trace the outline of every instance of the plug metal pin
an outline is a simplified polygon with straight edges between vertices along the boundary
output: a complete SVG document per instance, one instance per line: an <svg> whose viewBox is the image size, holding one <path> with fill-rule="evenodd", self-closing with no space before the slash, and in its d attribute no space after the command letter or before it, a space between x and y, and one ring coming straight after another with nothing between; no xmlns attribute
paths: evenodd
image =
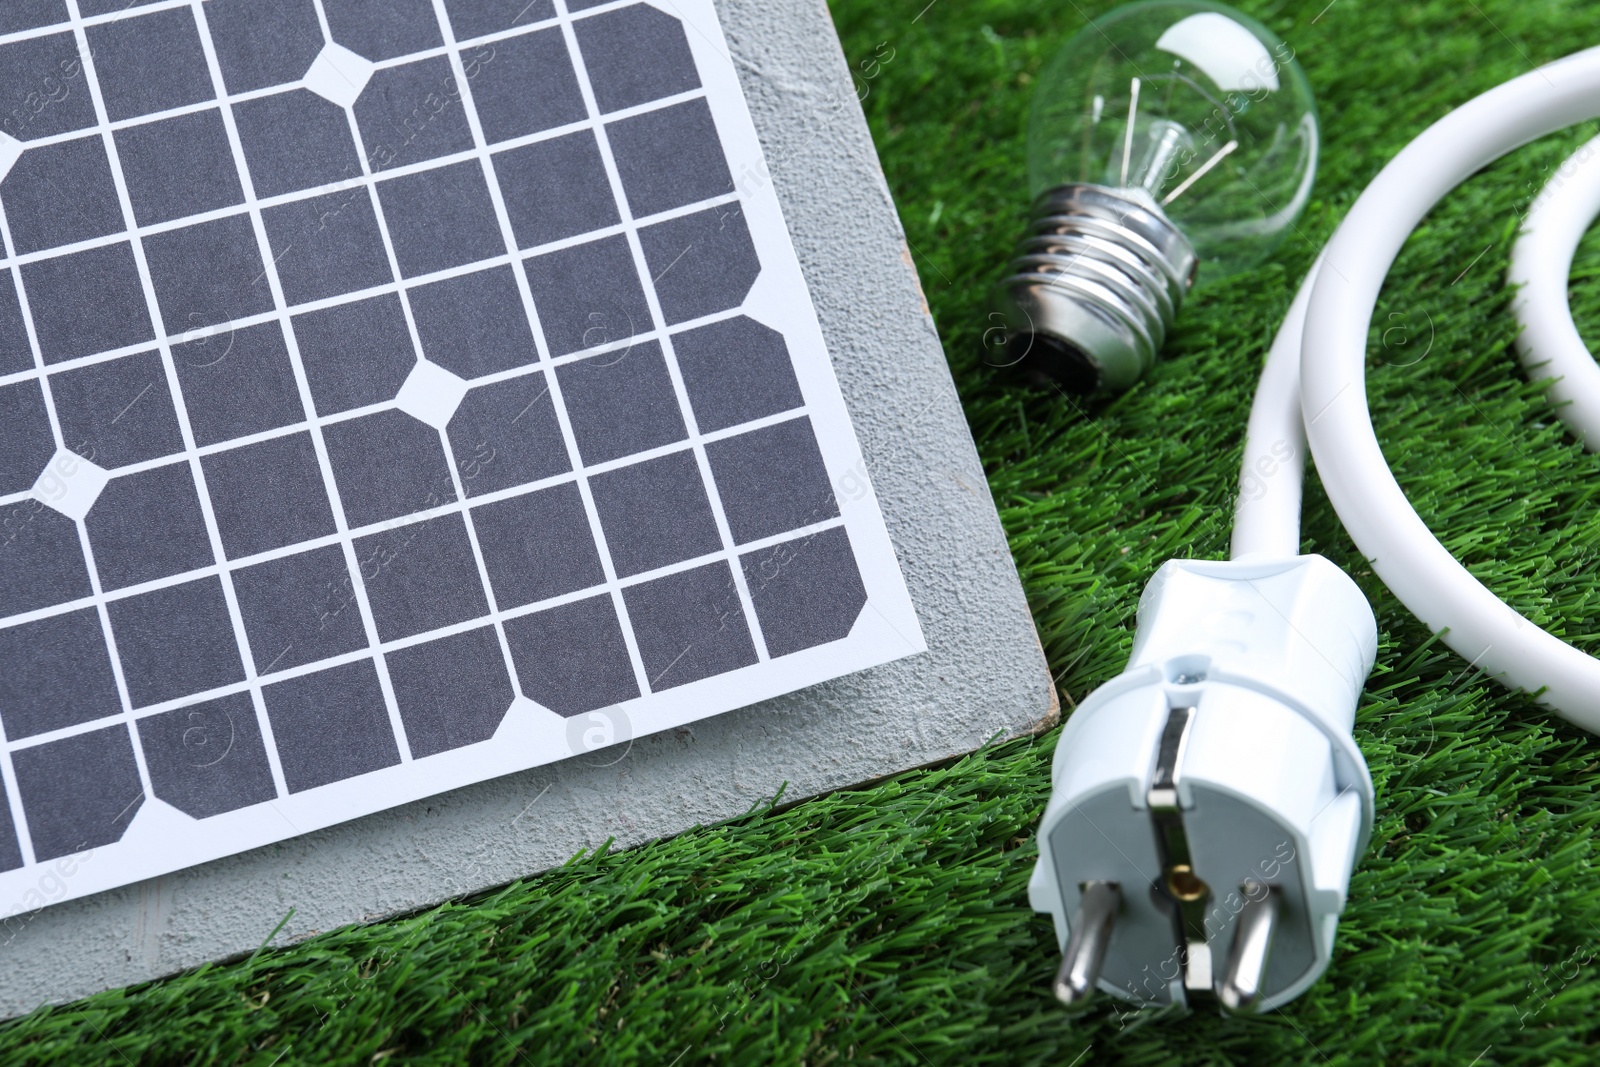
<svg viewBox="0 0 1600 1067"><path fill-rule="evenodd" d="M1062 963L1054 984L1054 992L1060 1002L1070 1008L1082 1008L1092 999L1114 927L1114 923L1121 899L1119 886L1116 882L1090 881L1084 883L1079 908L1071 921Z"/></svg>
<svg viewBox="0 0 1600 1067"><path fill-rule="evenodd" d="M1249 883L1241 887L1246 901L1237 918L1227 968L1216 989L1217 997L1224 1009L1234 1014L1251 1014L1257 1011L1272 941L1280 912L1280 894L1270 887L1259 883Z"/></svg>

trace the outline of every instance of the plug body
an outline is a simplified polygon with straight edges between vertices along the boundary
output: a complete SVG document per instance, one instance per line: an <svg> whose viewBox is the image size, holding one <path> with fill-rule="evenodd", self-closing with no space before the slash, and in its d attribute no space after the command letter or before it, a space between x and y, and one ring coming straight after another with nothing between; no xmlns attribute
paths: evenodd
<svg viewBox="0 0 1600 1067"><path fill-rule="evenodd" d="M1376 655L1376 626L1370 607L1352 579L1321 556L1242 561L1171 560L1158 571L1141 597L1136 640L1127 671L1095 690L1075 711L1061 734L1053 766L1053 791L1039 830L1039 856L1029 887L1032 907L1052 915L1065 958L1056 993L1066 1002L1079 1003L1096 989L1141 1007L1218 1005L1233 1011L1267 1011L1302 993L1327 967L1354 862L1366 846L1372 823L1373 786L1352 734L1355 707Z"/></svg>

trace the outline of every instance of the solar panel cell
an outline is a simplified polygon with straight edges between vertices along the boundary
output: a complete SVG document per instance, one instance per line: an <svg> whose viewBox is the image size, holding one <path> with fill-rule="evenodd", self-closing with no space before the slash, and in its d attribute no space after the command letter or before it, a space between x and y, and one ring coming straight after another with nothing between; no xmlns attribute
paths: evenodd
<svg viewBox="0 0 1600 1067"><path fill-rule="evenodd" d="M197 820L275 799L277 795L267 754L250 695L243 692L144 717L136 725L139 741L155 796Z"/></svg>

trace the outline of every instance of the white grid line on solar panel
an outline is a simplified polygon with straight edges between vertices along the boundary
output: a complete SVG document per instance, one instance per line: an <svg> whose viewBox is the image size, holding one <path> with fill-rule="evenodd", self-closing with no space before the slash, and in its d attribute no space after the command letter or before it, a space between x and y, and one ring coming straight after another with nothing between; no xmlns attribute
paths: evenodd
<svg viewBox="0 0 1600 1067"><path fill-rule="evenodd" d="M430 171L479 158L483 150L477 147L416 162L385 167L377 177L371 172L312 187L256 199L257 206L269 208L315 198ZM0 267L16 267L116 244L131 234L150 236L242 214L246 205L241 203L79 241L0 259ZM487 150L492 156L597 128L592 118L493 143ZM606 124L645 114L706 97L703 89L696 89L605 115ZM621 233L622 227L618 225L522 249L520 255L531 255L569 246L605 233ZM105 133L106 126L88 126L63 134L24 142L28 150ZM217 100L115 124L111 128L141 125L150 120L218 109ZM641 224L670 218L691 211L693 206L671 209L638 220ZM706 200L704 204L738 197L736 193Z"/></svg>
<svg viewBox="0 0 1600 1067"><path fill-rule="evenodd" d="M393 399L382 402L290 424L208 445L195 446L194 455L203 458L280 438L303 434L311 426L326 427L354 421L387 411L398 410ZM802 405L699 434L701 442L712 443L771 426L811 413L810 406ZM688 438L679 440L577 468L590 475L603 474L682 450ZM472 506L509 498L528 488L542 488L573 480L573 471L548 477L473 496L467 502ZM175 451L110 469L113 478L168 466L190 456L186 451ZM522 378L532 378L547 371L546 366L531 363L486 378L474 379L474 388ZM0 509L38 502L36 490L24 490L0 498ZM385 528L384 523L371 523L365 526L351 526L350 537L362 537ZM585 352L577 357L564 357L552 361L556 367L596 357L594 352ZM447 515L460 506L459 502L413 514ZM257 561L272 557L272 552L240 558ZM10 624L10 620L30 615L0 616L0 624ZM739 317L738 313L719 315L717 322ZM295 544L323 544L322 538ZM625 342L612 350L623 350L630 346ZM629 341L648 341L648 338L634 338ZM191 571L198 575L206 571Z"/></svg>
<svg viewBox="0 0 1600 1067"><path fill-rule="evenodd" d="M273 726L257 680L257 668L230 573L225 570L226 554L212 518L212 533L219 563L218 576L221 582L257 725L262 741L276 798L287 796L289 792ZM174 406L185 429L186 452L196 476L196 489L203 509L211 509L210 493L187 421L187 406L172 363L170 340L164 340L163 349ZM200 4L194 3L189 6L194 15L214 94L225 94L221 72ZM243 190L248 200L251 191L250 176L246 170L230 103L224 100L218 105ZM259 247L266 249L264 231L258 211L252 219ZM273 285L275 279L269 278L275 306L282 307L282 291ZM128 196L122 189L125 179L119 166L113 166L121 196ZM301 396L305 411L310 415L309 396L301 383ZM109 142L115 140L109 131L101 135ZM160 324L163 319L153 318L153 322ZM153 787L147 796L155 797Z"/></svg>
<svg viewBox="0 0 1600 1067"><path fill-rule="evenodd" d="M515 267L513 273L526 316L532 329L539 363L547 369L545 381L568 457L593 542L607 583L617 581L617 573L581 459L569 413L556 375L549 371L551 355L524 266L518 254L519 245L512 226L499 176L492 164L487 137L484 132L472 84L454 38L452 26L440 0L435 0L434 11L451 58L452 70L462 96L464 110L500 232ZM641 695L652 692L620 589L608 590L613 608L618 616L635 681ZM491 611L499 615L499 606L470 509L467 510L468 530L475 563L482 578ZM496 618L495 628L510 677L519 678L501 619ZM459 467L448 434L444 434L455 489L459 497L466 498ZM514 684L521 691L520 679Z"/></svg>
<svg viewBox="0 0 1600 1067"><path fill-rule="evenodd" d="M222 101L220 108L230 149L252 225L274 307L282 313L287 304L267 235L230 101ZM275 793L282 798L290 793L275 733L259 684L252 686L252 700L272 772ZM343 509L320 428L312 424L310 436L337 532L345 532ZM279 319L304 415L313 420L317 412L293 331L286 317ZM224 94L224 80L201 0L193 0L191 7L216 94ZM380 656L374 656L374 664L402 761L409 761L409 750L385 664ZM247 683L255 682L260 674L241 614L232 609L231 617L243 659ZM354 589L358 615L369 645L377 640L376 624L363 587ZM342 546L347 566L354 561L353 545ZM231 574L223 578L225 590L232 596ZM200 490L209 506L209 491L202 483ZM195 447L193 441L185 441L190 450ZM198 456L192 461L199 470Z"/></svg>
<svg viewBox="0 0 1600 1067"><path fill-rule="evenodd" d="M259 313L92 354L45 364L45 372L53 374L146 351L159 342L177 346L288 316L295 317L449 280L503 266L517 267L523 260L624 234L625 226L617 224L528 248L516 254L503 255L413 277ZM640 220L640 226L668 221L735 202L741 194L731 193L663 211ZM628 342L624 341L598 345L551 358L558 363L597 354ZM0 377L0 387L38 377L38 367ZM180 229L212 220L210 216L197 216L178 226L160 226L137 232L144 236L170 229ZM729 313L721 312L671 326L671 332L682 332L696 324L711 322ZM118 233L110 239L84 243L88 247L101 247L124 243L130 233ZM219 219L249 214L248 206L237 205L212 214ZM51 259L80 250L75 245L39 255L37 259ZM627 340L660 339L664 331L653 329L633 335ZM283 202L296 202L310 197L290 196ZM491 380L492 375L471 379L475 383ZM353 186L356 191L367 187L364 183ZM463 154L462 161L471 160L471 154Z"/></svg>
<svg viewBox="0 0 1600 1067"><path fill-rule="evenodd" d="M4 722L0 718L0 777L22 860L25 866L36 862L31 833L27 825ZM23 291L19 277L12 275L34 364L42 367L43 361L26 295ZM47 379L40 375L46 411L56 449L62 449L64 439ZM109 640L108 619L104 606L95 602L92 596L100 591L91 587L91 599L84 606L94 606L97 611L103 639ZM12 246L9 225L4 210L0 205L0 245L8 254ZM87 552L88 542L84 524L79 520L75 525L81 550ZM119 690L119 699L126 699L125 690Z"/></svg>
<svg viewBox="0 0 1600 1067"><path fill-rule="evenodd" d="M638 232L639 224L634 218L614 156L589 75L586 60L579 46L565 0L553 0L588 114L593 121L600 154L620 215L636 271L645 282L643 290L654 328L661 335L660 342L682 418L688 430L701 480L708 499L721 543L726 551L732 552L735 546L719 491L715 482L678 365L656 289L657 276L653 275L645 256ZM742 569L734 562L731 573L759 663L769 661L767 645ZM724 144L718 131L718 145ZM443 0L434 0L437 8Z"/></svg>
<svg viewBox="0 0 1600 1067"><path fill-rule="evenodd" d="M691 442L686 438L620 457L587 465L580 464L562 473L469 497L460 495L456 501L362 526L231 559L228 565L234 569L270 561L351 539L358 540L421 520L439 518L575 481L581 476L593 477L687 450ZM810 409L805 405L698 435L699 442L709 444L810 416ZM299 423L196 449L196 454L203 457L266 441L297 436L306 431L308 423ZM219 572L216 564L121 588L104 597L113 601ZM90 597L0 618L0 629L27 623L92 603ZM121 477L171 465L183 459L184 453L175 453L114 469L114 476ZM321 419L322 427L382 411L396 410L392 402ZM22 494L0 502L0 508L30 502L32 494ZM543 367L521 368L524 378L543 372Z"/></svg>
<svg viewBox="0 0 1600 1067"><path fill-rule="evenodd" d="M190 0L157 0L137 7L126 7L113 12L82 16L81 21L86 28L130 19L153 13L189 7ZM461 40L461 44L479 45L485 43L492 43L554 26L557 20L553 17L539 21L518 24L503 30ZM0 35L0 46L57 35L67 31L71 24L64 22L55 23ZM610 0L610 2L595 5L574 16L579 19L590 17L633 5L640 0ZM386 66L439 52L435 49L407 54L396 59L384 61ZM252 0L261 3L270 3L274 0Z"/></svg>
<svg viewBox="0 0 1600 1067"><path fill-rule="evenodd" d="M514 261L516 257L510 255L494 260L486 260L410 279L403 282L293 306L293 312L303 312L327 306L332 306L383 293L472 273L485 267ZM620 231L622 227L612 227L522 250L523 257L574 246ZM50 365L49 372L53 373L124 354L146 350L149 346L149 341L109 353L103 353ZM649 217L649 221L663 221L732 200L736 193L662 212ZM197 333L215 335L229 328L228 323L201 331L189 331L181 335L171 335L165 339L170 343L190 339ZM610 346L596 346L595 350L585 350L558 358L562 362L604 351ZM244 214L251 208L247 202L242 211L238 206L215 213L223 218ZM255 321L269 321L279 314L275 311L231 324L236 326ZM477 157L481 159L483 154L481 150L464 153L452 158L463 159ZM5 384L31 376L37 371L4 379ZM275 199L282 201L292 201L305 198L302 194ZM679 95L686 99L703 95L703 90ZM632 339L633 344L660 331L652 331L652 334ZM630 111L651 111L651 107L641 107ZM206 216L198 216L187 221L192 224ZM693 323L680 324L679 329L689 328ZM182 227L164 226L151 230ZM712 321L714 317L708 316L705 321ZM416 169L433 169L425 166ZM267 201L252 201L259 204ZM657 106L664 101L656 101Z"/></svg>
<svg viewBox="0 0 1600 1067"><path fill-rule="evenodd" d="M220 103L240 104L302 88L303 83L296 82L265 89L230 95L107 123L105 128L115 132L216 109ZM491 153L497 154L592 129L597 125L594 119L586 118L493 142L490 146ZM612 123L705 97L705 89L697 88L606 113L601 122ZM382 172L384 178L403 176L474 158L476 148L411 163L386 166ZM292 201L339 190L363 179L352 178L262 199L264 205ZM98 126L85 126L68 131L25 140L21 143L29 150L81 139L102 128ZM91 240L62 248L94 247ZM152 228L173 228L170 221ZM10 258L0 261L0 265L10 264Z"/></svg>
<svg viewBox="0 0 1600 1067"><path fill-rule="evenodd" d="M84 522L77 521L92 592L103 602L96 604L104 640L108 646L121 712L115 719L125 724L143 797L155 796L147 761L131 720L132 702L124 668L103 596L102 576ZM98 125L109 120L95 74L94 64L80 19L78 0L65 0L83 64L84 75ZM197 458L189 460L189 466L200 487L201 515L215 563L225 560L215 516L205 495ZM133 224L133 210L113 139L102 134L125 227ZM140 240L135 238L131 244L147 309L157 323L161 322L148 267ZM186 447L193 448L194 438L181 403L175 404L180 432ZM177 388L170 347L161 347L161 359L169 390ZM237 603L232 600L227 578L222 579L231 620L238 635L239 616ZM26 821L23 811L18 810L19 821ZM52 396L49 406L55 408Z"/></svg>
<svg viewBox="0 0 1600 1067"><path fill-rule="evenodd" d="M500 624L602 595L609 591L602 585L597 585L409 636L385 642L373 649L361 649L290 667L255 681L235 682L195 694L135 709L129 717L135 722L158 715L283 682L363 660L378 652L385 655L479 629L491 621ZM836 517L741 546L739 555L749 555L804 540L845 525L844 517ZM98 729L120 720L121 716L110 716L11 741L5 751L18 751ZM721 551L672 564L621 581L623 589L728 559L728 554ZM510 675L517 692L525 697L514 672ZM640 699L651 695L642 691Z"/></svg>
<svg viewBox="0 0 1600 1067"><path fill-rule="evenodd" d="M674 324L665 331L651 330L606 343L549 358L545 364L535 362L470 378L472 387L496 384L552 367L558 367L660 340L668 334L684 334L703 326L743 316L743 308L732 308ZM170 344L179 345L226 336L254 327L282 320L284 313L276 309L166 338ZM145 342L45 365L44 375L51 376L108 362L149 351L156 342ZM290 312L295 315L356 303L372 298L398 293L398 286L383 286L308 305L305 311ZM325 422L387 409L393 402L387 401L322 416ZM40 369L36 368L0 378L0 387L41 378ZM32 496L30 490L7 496L0 496L0 506Z"/></svg>
<svg viewBox="0 0 1600 1067"><path fill-rule="evenodd" d="M440 0L434 0L435 15L450 52L452 69L463 99L466 117L503 242L516 266L513 272L526 315L532 328L539 362L547 371L545 380L581 501L607 584L617 582L617 574L583 464L565 400L555 374L549 372L551 355L511 222L499 176L492 164L492 155L476 103L472 78L468 76L447 15ZM641 695L651 692L642 659L619 588L607 590L619 618L631 666ZM498 606L474 525L471 534L475 560L489 592L491 609ZM518 677L501 620L496 619L496 629L512 678ZM451 463L458 494L465 498L458 465Z"/></svg>
<svg viewBox="0 0 1600 1067"><path fill-rule="evenodd" d="M474 152L484 172L500 235L515 265L513 273L526 317L531 325L539 364L548 368L551 355L538 310L534 302L523 259L517 253L518 246L497 174L492 165L471 82L466 76L458 47L451 50L453 66L475 148ZM617 582L618 574L581 457L565 399L556 375L550 372L545 379L569 462L576 474L574 480L607 585ZM617 614L635 682L642 695L652 691L627 608L619 588L608 589L613 609ZM448 42L452 30L440 4L435 0L435 13ZM474 551L480 571L484 568L481 550L474 539ZM506 645L503 629L497 626L502 646Z"/></svg>
<svg viewBox="0 0 1600 1067"><path fill-rule="evenodd" d="M498 175L493 168L470 80L466 75L458 48L452 50L452 67L465 104L464 111L485 178L500 234L515 266L513 272L520 298L532 330L539 364L547 369L545 380L579 496L607 586L619 580L609 544L606 540L560 383L554 373L549 373L551 353L518 247ZM652 692L642 658L619 587L606 588L618 618L635 682L641 695ZM497 630L513 678L518 678L501 623L497 621ZM476 562L489 587L481 549L474 533L473 546ZM437 3L434 10L448 42L452 29Z"/></svg>
<svg viewBox="0 0 1600 1067"><path fill-rule="evenodd" d="M374 183L370 158L358 153L380 237L392 276L396 279L404 278L395 249L386 214ZM392 729L399 745L402 763L411 761L410 744L384 656L378 652L374 657L379 667L380 682ZM462 510L479 582L491 608L494 604L493 593L470 511ZM399 290L403 314L415 353L420 357L424 350L407 287ZM363 620L367 627L367 643L370 648L379 649L380 641L363 582L352 582L363 605ZM437 429L458 499L464 497L448 434ZM318 432L318 457L329 486L335 491L331 462ZM508 671L514 676L514 668L503 630L497 622L496 635ZM344 547L351 574L361 574L354 543L351 539ZM333 40L322 0L313 0L326 40ZM345 108L350 129L357 143L361 143L361 134L352 109ZM347 518L340 503L335 503L335 512L343 530ZM438 54L452 54L454 66L460 65L447 43ZM457 73L457 90L465 94L465 84ZM245 167L241 149L240 166ZM487 179L493 184L494 176L490 173ZM470 117L472 108L463 106ZM271 255L264 242L264 254Z"/></svg>
<svg viewBox="0 0 1600 1067"><path fill-rule="evenodd" d="M78 521L92 591L101 602L97 605L122 708L119 719L126 723L144 798L156 795L144 751L132 723L132 701L123 662L104 598L103 580L85 521ZM133 208L114 139L102 131L110 120L98 81L81 14L78 0L65 0L96 118L96 131L105 144L124 227L134 224ZM189 459L190 474L196 481L202 517L214 561L219 563L225 560L216 518L209 501L198 459ZM131 244L146 305L154 323L162 323L149 268L141 243L136 237ZM158 346L168 391L177 391L177 379L169 346ZM222 581L225 599L236 637L241 633L239 608L225 576ZM181 403L176 397L174 405L180 431L186 448L194 448L194 436Z"/></svg>
<svg viewBox="0 0 1600 1067"><path fill-rule="evenodd" d="M569 244L583 243L586 239L591 240L598 236L595 234L588 234L576 239L562 243ZM560 362L567 362L573 359L584 358L594 353L589 352L580 352L568 357L564 357ZM696 206L691 206L671 213L663 213L664 215L669 214L686 214L696 210ZM194 701L195 697L191 697L175 702L181 706ZM682 403L681 388L681 379L675 382L675 383L680 392L680 404ZM302 197L296 196L282 198L285 200L290 200L299 199ZM656 102L657 106L666 106L670 101L666 102ZM690 94L685 94L686 97L691 97L702 95L698 93L694 93ZM644 111L653 109L649 107L642 107L636 110ZM149 346L146 345L142 345L133 347L136 349L143 349ZM791 531L790 534L784 535L786 537L793 537L795 532ZM680 328L689 328L690 324L682 324ZM461 271L460 273L466 273L470 271L470 267ZM752 546L745 546L746 551L752 550ZM725 526L726 521L724 516L721 522ZM638 461L641 457L633 457L634 461ZM419 169L429 169L427 166L416 168ZM61 369L61 367L52 367L51 370ZM340 302L337 300L333 300L328 303L335 303ZM617 115L612 115L612 120L620 116ZM638 339L636 338L630 343L637 343ZM529 140L535 140L539 139L538 137L534 137ZM618 6L629 6L625 4L619 4ZM459 63L459 53L456 53L458 61ZM242 164L239 170L243 171ZM222 212L225 215L230 213L228 212ZM265 316L269 319L274 316ZM777 540L782 540L785 538L778 538ZM751 617L753 620L753 613L751 613ZM191 223L196 220L189 220ZM637 248L635 247L636 255L637 253ZM627 465L625 463L618 465ZM658 318L659 316L659 312L657 312ZM657 331L661 333L665 331ZM640 581L644 579L636 579ZM238 212L232 212L236 214ZM480 501L475 501L476 503ZM548 359L547 354L546 357Z"/></svg>
<svg viewBox="0 0 1600 1067"><path fill-rule="evenodd" d="M128 6L116 11L80 17L74 21L58 21L45 26L0 35L0 45L58 35L69 31L75 24L90 27L106 24L145 14L187 7L190 0L157 0L137 7Z"/></svg>
<svg viewBox="0 0 1600 1067"><path fill-rule="evenodd" d="M222 568L236 570L351 540L359 540L424 521L453 515L576 481L580 476L592 477L689 450L690 442L684 439L626 456L392 518L229 560L225 565L212 564L116 589L110 592L19 613L0 619L0 629L22 625L82 608L97 601L114 602L187 581L218 574ZM699 439L708 444L809 417L809 410L801 407L704 434ZM173 464L178 458L170 456L116 471L119 476ZM262 440L297 435L305 430L303 425L259 435ZM731 550L740 555L772 539L768 538L740 545ZM731 549L725 548L695 559L708 560L726 558ZM638 583L632 575L618 583L624 587ZM774 535L780 542L788 533ZM645 574L666 573L653 570Z"/></svg>

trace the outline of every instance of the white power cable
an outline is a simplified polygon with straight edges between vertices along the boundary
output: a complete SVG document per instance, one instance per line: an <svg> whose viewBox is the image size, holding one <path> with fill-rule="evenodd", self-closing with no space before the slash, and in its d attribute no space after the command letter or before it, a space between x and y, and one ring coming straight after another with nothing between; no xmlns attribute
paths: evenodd
<svg viewBox="0 0 1600 1067"><path fill-rule="evenodd" d="M1262 495L1249 492L1260 476L1255 465L1281 441L1293 446L1295 401L1324 487L1351 538L1377 574L1406 606L1463 658L1510 687L1537 692L1540 700L1582 728L1600 733L1600 661L1558 639L1515 612L1456 561L1413 510L1385 461L1371 422L1364 381L1367 336L1379 291L1396 256L1418 223L1445 194L1478 170L1520 145L1600 114L1600 49L1588 49L1520 76L1472 100L1429 127L1388 164L1359 197L1304 284L1272 348L1250 419L1233 556L1294 554L1299 545L1300 456L1278 469ZM1537 343L1540 361L1560 358L1570 393L1600 398L1600 374L1591 361L1576 360L1576 331L1560 344ZM1571 193L1576 206L1550 223L1573 248L1594 210ZM1539 277L1537 313L1549 322L1555 281ZM1571 325L1563 292L1557 324ZM1567 266L1558 271L1563 290Z"/></svg>
<svg viewBox="0 0 1600 1067"><path fill-rule="evenodd" d="M1293 557L1299 553L1302 491L1306 437L1300 409L1300 347L1307 307L1322 261L1320 257L1311 266L1275 336L1258 387L1249 417L1241 481L1232 535L1231 554L1233 559Z"/></svg>
<svg viewBox="0 0 1600 1067"><path fill-rule="evenodd" d="M1600 49L1591 49L1529 73L1480 96L1431 126L1386 166L1361 195L1301 286L1271 348L1249 419L1230 562L1171 560L1154 575L1140 600L1137 632L1127 668L1081 701L1059 739L1029 895L1035 909L1052 915L1063 954L1054 993L1075 1008L1100 991L1139 1006L1219 1004L1229 1011L1270 1011L1301 993L1328 967L1351 873L1372 828L1373 785L1350 728L1378 643L1371 607L1350 577L1323 557L1299 553L1303 461L1308 444L1328 496L1360 552L1403 603L1463 657L1509 686L1530 691L1579 726L1600 733L1600 662L1523 619L1456 562L1410 506L1384 459L1370 420L1364 377L1368 330L1385 276L1416 225L1453 186L1520 144L1600 114ZM1573 250L1600 206L1600 163L1584 158L1559 171L1515 253L1522 354L1536 374L1553 375L1564 418L1600 451L1600 373L1573 328L1564 293Z"/></svg>
<svg viewBox="0 0 1600 1067"><path fill-rule="evenodd" d="M1516 344L1524 366L1535 379L1552 378L1549 396L1557 412L1590 451L1600 451L1600 370L1574 326L1567 297L1571 264L1578 245L1600 209L1600 137L1585 144L1553 174L1533 204L1511 256L1510 281L1517 290L1513 305L1520 329Z"/></svg>

